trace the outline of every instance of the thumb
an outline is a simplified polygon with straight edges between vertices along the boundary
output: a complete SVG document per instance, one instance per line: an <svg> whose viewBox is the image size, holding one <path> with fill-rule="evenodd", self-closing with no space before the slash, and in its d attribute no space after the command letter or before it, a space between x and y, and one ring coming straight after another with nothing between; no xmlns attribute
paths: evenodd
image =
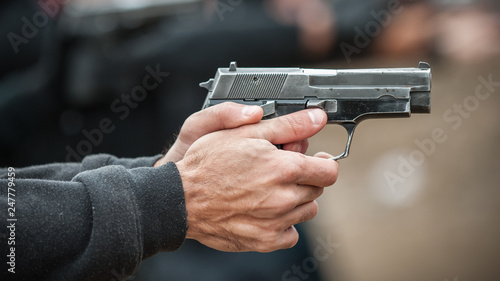
<svg viewBox="0 0 500 281"><path fill-rule="evenodd" d="M159 160L155 166L164 164L169 161L177 162L182 159L189 148L194 142L203 136L220 130L236 128L245 125L259 122L263 116L263 110L258 106L247 106L230 102L226 102L195 113L186 119L183 125L176 141L163 158Z"/></svg>
<svg viewBox="0 0 500 281"><path fill-rule="evenodd" d="M237 128L244 125L256 123L262 119L263 111L260 106L247 106L231 102L226 102L208 108L193 114L185 121L182 127L178 138L181 142L191 144L204 135L220 130Z"/></svg>

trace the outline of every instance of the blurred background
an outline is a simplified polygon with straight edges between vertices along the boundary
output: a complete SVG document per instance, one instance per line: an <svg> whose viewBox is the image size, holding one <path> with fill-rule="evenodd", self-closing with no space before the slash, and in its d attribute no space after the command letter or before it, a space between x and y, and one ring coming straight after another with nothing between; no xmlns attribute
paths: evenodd
<svg viewBox="0 0 500 281"><path fill-rule="evenodd" d="M173 141L184 119L201 107L207 92L197 84L213 77L218 67L227 67L230 61L237 61L240 67L263 66L287 66L321 68L416 67L419 61L429 61L433 72L432 111L431 115L413 115L410 119L366 120L357 128L349 158L340 161L341 171L339 179L319 200L320 212L314 220L299 227L302 239L296 248L269 254L244 253L238 254L220 253L188 240L178 252L160 254L144 262L133 280L343 280L347 281L408 280L500 280L500 120L500 6L498 1L446 0L439 1L357 0L91 0L48 1L6 0L1 3L0 82L0 166L24 166L59 161L78 161L87 154L105 152L125 158L158 154ZM308 154L325 151L335 154L343 149L345 138L344 130L331 125L312 139ZM103 130L102 120L110 120L113 129ZM147 75L154 78L146 87L143 81Z"/></svg>

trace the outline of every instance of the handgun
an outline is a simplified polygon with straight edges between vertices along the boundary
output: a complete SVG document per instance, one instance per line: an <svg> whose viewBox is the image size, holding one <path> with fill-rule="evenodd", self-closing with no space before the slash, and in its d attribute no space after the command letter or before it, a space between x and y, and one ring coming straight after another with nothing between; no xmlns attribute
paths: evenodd
<svg viewBox="0 0 500 281"><path fill-rule="evenodd" d="M228 101L248 105L260 105L264 112L264 118L269 119L309 108L319 108L325 111L328 117L327 124L338 124L344 127L348 134L346 147L343 153L330 159L336 160L348 157L355 128L364 119L375 118L410 117L411 113L430 113L431 107L431 72L430 65L425 62L420 62L417 68L340 69L267 68L239 68L236 62L231 62L229 68L219 68L214 78L200 84L200 87L206 88L208 93L202 109Z"/></svg>

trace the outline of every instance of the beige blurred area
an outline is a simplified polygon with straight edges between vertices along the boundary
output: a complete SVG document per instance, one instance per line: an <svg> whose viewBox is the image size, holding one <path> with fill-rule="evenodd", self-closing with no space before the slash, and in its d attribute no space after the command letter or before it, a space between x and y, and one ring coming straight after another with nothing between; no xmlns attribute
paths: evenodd
<svg viewBox="0 0 500 281"><path fill-rule="evenodd" d="M310 225L310 240L313 248L319 244L314 240L322 236L340 245L328 259L319 263L326 280L359 281L425 280L430 281L500 280L500 55L492 51L485 56L425 56L432 68L432 114L413 114L411 118L370 120L362 122L356 129L349 158L340 160L340 176L338 182L327 190L319 200L320 212ZM341 59L314 66L329 68L403 67L416 67L422 55L389 56L376 55L350 64ZM308 155L323 151L339 153L343 148L346 135L341 128L326 128L311 140ZM472 30L455 34L457 42L466 42L470 36L476 36ZM487 42L489 50L499 51L499 41ZM476 51L482 42L475 41L470 52ZM467 54L466 46L461 45L462 53ZM482 27L478 32L490 27Z"/></svg>

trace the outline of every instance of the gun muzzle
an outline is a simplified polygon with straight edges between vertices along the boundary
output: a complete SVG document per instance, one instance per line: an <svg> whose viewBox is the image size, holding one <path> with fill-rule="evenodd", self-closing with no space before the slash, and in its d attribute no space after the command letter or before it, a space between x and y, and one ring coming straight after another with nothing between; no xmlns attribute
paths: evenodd
<svg viewBox="0 0 500 281"><path fill-rule="evenodd" d="M427 113L427 114L431 112L431 96L430 91L427 91L423 92L415 92L411 93L410 102L410 109L412 114L415 113Z"/></svg>

